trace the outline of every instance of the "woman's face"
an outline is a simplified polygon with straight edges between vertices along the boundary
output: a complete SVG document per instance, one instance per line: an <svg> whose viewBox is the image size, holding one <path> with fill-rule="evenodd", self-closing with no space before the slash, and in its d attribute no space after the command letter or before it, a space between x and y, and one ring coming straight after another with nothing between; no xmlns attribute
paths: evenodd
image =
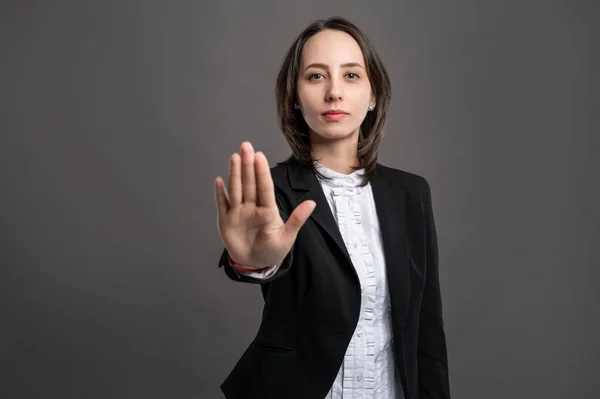
<svg viewBox="0 0 600 399"><path fill-rule="evenodd" d="M363 54L358 44L353 37L344 32L335 30L325 30L316 34L305 42L301 55L297 85L297 102L305 120L310 128L312 138L331 140L346 138L350 136L358 136L359 128L367 113L370 105L375 106L370 84L366 71L366 67Z"/></svg>

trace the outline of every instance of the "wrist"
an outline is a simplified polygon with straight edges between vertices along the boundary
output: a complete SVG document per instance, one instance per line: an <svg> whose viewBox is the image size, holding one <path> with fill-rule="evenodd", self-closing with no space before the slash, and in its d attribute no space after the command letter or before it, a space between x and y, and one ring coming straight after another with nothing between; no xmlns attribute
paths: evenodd
<svg viewBox="0 0 600 399"><path fill-rule="evenodd" d="M228 253L228 260L231 266L235 269L239 271L244 273L257 272L259 273L267 270L271 268L271 266L267 266L262 268L254 268L247 265L244 265L234 262Z"/></svg>

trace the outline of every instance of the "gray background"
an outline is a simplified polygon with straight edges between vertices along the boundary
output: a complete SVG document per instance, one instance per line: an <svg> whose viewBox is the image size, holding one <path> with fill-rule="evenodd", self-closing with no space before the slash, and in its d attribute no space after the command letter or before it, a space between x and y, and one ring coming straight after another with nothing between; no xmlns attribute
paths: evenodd
<svg viewBox="0 0 600 399"><path fill-rule="evenodd" d="M598 288L600 244L599 117L598 3L594 1L378 1L228 2L112 0L108 1L34 2L12 0L0 5L0 73L1 283L0 398L219 398L219 386L253 337L260 321L262 299L258 287L231 282L216 265L221 249L212 190L215 175L227 175L227 160L243 140L250 140L275 164L290 153L276 125L273 86L283 55L293 39L311 20L339 14L355 22L373 40L391 75L394 96L380 162L425 176L431 182L439 238L443 294L453 398L600 398L600 317Z"/></svg>

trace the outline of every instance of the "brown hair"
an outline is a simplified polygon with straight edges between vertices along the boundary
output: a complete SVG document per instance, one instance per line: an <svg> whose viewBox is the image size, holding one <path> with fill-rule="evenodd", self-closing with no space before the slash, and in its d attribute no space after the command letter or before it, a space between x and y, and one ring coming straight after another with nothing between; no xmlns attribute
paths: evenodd
<svg viewBox="0 0 600 399"><path fill-rule="evenodd" d="M292 151L292 156L300 165L310 169L320 177L325 178L315 168L314 161L311 156L308 127L300 111L295 109L293 105L296 101L296 95L299 64L303 47L306 41L315 34L328 29L346 32L356 40L362 51L366 64L366 70L376 101L376 108L372 111L368 112L360 127L360 133L357 150L359 166L351 168L356 169L364 168L363 187L369 181L376 169L379 148L383 139L387 113L391 97L391 86L387 72L373 46L365 35L352 23L342 17L333 17L326 20L318 20L310 24L294 41L288 50L277 78L276 87L276 96L278 119L278 123Z"/></svg>

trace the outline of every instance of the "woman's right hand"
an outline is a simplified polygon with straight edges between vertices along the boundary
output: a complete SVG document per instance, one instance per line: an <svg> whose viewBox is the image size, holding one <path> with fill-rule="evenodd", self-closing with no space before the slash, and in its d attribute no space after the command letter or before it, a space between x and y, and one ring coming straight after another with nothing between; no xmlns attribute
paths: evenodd
<svg viewBox="0 0 600 399"><path fill-rule="evenodd" d="M240 149L241 155L235 152L229 159L229 181L227 189L220 175L215 179L214 186L217 209L217 224L222 241L232 260L249 268L259 268L279 264L283 261L291 249L301 228L316 206L314 201L308 199L296 207L285 224L280 216L274 193L274 186L268 162L263 152L255 152L250 142L243 142Z"/></svg>

